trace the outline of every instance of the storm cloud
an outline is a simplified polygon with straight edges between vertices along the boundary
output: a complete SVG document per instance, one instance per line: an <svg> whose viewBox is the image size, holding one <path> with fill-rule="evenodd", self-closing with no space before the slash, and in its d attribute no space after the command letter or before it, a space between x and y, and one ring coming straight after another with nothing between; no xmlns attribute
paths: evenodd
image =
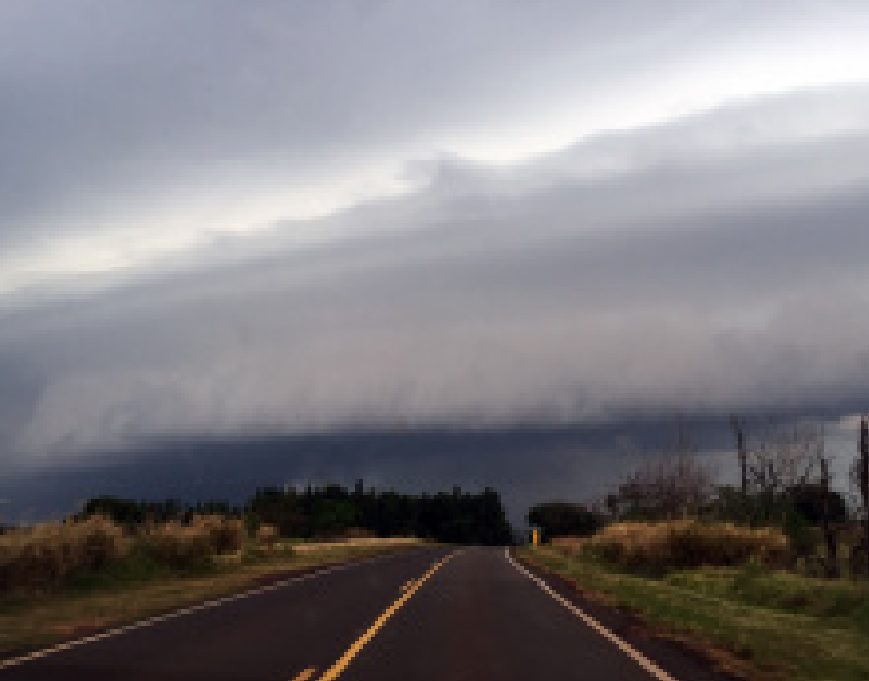
<svg viewBox="0 0 869 681"><path fill-rule="evenodd" d="M861 312L869 301L869 58L859 38L869 16L857 3L682 4L508 3L237 4L233 3L71 3L61 6L7 2L2 9L0 217L0 446L16 461L44 461L160 435L303 432L347 428L426 428L615 422L628 413L849 408L869 398L869 318Z"/></svg>

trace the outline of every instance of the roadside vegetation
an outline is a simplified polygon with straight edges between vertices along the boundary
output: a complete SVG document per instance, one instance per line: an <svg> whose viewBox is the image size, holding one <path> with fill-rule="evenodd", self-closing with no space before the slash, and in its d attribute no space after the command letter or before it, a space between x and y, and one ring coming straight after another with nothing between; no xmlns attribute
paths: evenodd
<svg viewBox="0 0 869 681"><path fill-rule="evenodd" d="M653 631L702 651L725 669L750 680L869 680L869 422L861 418L859 449L850 473L850 494L834 487L820 429L809 424L747 438L744 421L733 419L740 486L718 486L681 429L673 446L631 473L599 503L588 505L560 503L540 504L529 511L528 520L543 531L544 545L521 548L520 558L568 579L589 599L629 608Z"/></svg>
<svg viewBox="0 0 869 681"><path fill-rule="evenodd" d="M580 551L553 546L524 547L519 555L572 581L582 593L593 600L628 608L642 618L658 635L678 641L708 656L718 667L748 679L768 681L855 681L869 678L869 589L864 581L811 578L749 562L741 567L711 567L672 569L656 577L631 572Z"/></svg>

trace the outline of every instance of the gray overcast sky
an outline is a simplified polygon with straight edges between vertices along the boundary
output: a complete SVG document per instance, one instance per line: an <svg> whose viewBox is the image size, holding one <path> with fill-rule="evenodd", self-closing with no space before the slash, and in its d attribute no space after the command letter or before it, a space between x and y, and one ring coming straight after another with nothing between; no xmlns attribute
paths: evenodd
<svg viewBox="0 0 869 681"><path fill-rule="evenodd" d="M269 432L355 425L494 424L534 421L580 422L613 419L626 409L700 411L847 407L869 398L869 190L869 7L863 2L475 2L136 2L5 0L0 12L0 449L31 460L105 447L154 434Z"/></svg>

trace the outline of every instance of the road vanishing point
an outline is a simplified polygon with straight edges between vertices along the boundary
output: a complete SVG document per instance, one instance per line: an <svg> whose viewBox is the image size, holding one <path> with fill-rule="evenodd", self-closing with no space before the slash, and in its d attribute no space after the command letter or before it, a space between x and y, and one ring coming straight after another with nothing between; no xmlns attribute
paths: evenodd
<svg viewBox="0 0 869 681"><path fill-rule="evenodd" d="M436 681L525 681L549 679L575 679L585 681L690 681L720 679L699 658L645 636L631 641L606 624L607 616L595 615L516 562L505 548L479 547L460 548L424 547L321 570L91 636L0 663L0 680L35 681L334 681Z"/></svg>

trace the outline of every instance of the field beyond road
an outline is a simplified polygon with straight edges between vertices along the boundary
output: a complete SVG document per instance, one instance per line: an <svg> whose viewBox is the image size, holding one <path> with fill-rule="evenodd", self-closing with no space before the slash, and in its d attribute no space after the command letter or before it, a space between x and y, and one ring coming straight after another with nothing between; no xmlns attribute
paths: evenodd
<svg viewBox="0 0 869 681"><path fill-rule="evenodd" d="M651 635L676 641L704 655L722 669L750 679L769 681L869 680L869 585L857 581L815 579L749 565L741 568L702 568L672 571L658 578L631 574L550 546L523 549L518 553L526 562L567 579L588 601L627 608Z"/></svg>

